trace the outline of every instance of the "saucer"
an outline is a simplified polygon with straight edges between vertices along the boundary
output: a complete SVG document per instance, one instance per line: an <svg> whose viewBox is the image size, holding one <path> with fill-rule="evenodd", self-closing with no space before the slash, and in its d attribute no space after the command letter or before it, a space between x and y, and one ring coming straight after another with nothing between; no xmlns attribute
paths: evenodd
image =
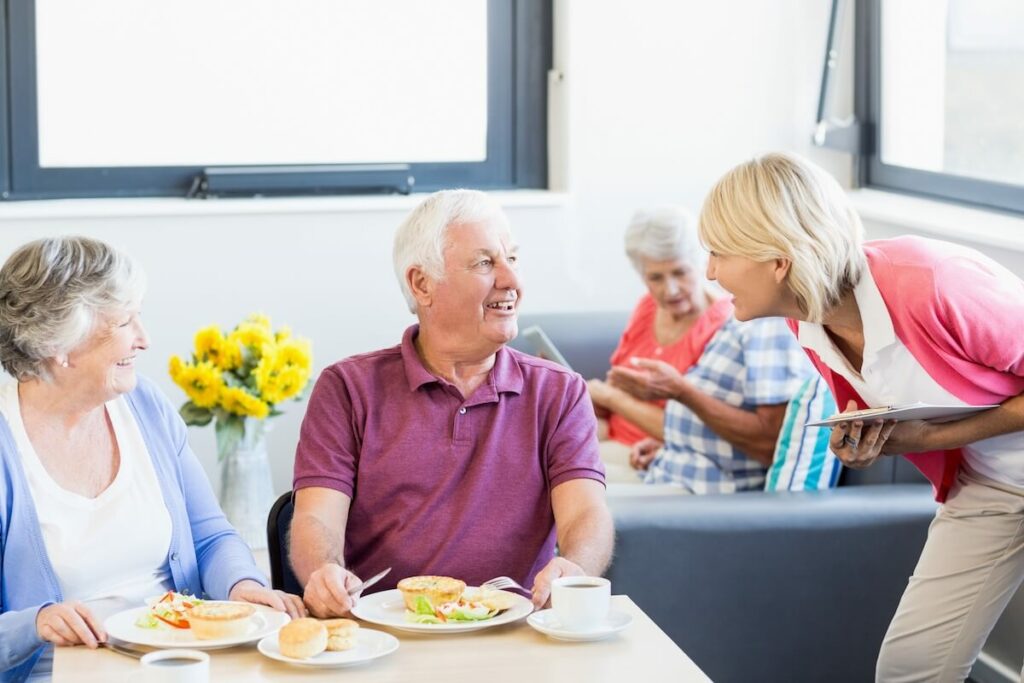
<svg viewBox="0 0 1024 683"><path fill-rule="evenodd" d="M631 615L616 611L610 611L604 622L593 628L584 631L568 630L563 627L552 609L545 609L532 613L527 619L527 623L536 630L552 638L567 641L592 641L606 638L628 627L632 620Z"/></svg>

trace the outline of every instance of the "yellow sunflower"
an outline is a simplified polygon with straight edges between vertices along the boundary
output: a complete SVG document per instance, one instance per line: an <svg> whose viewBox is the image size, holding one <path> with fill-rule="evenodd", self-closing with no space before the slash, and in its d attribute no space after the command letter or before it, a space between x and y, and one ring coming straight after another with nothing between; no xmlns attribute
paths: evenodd
<svg viewBox="0 0 1024 683"><path fill-rule="evenodd" d="M258 390L265 401L275 404L293 397L301 392L309 380L312 361L308 340L291 339L274 347L265 347L265 352L253 372Z"/></svg>
<svg viewBox="0 0 1024 683"><path fill-rule="evenodd" d="M220 369L207 360L194 364L188 364L181 361L177 356L172 356L170 363L170 373L174 382L185 391L191 401L199 408L212 408L217 404L223 384Z"/></svg>
<svg viewBox="0 0 1024 683"><path fill-rule="evenodd" d="M219 327L214 324L197 332L194 342L196 358L201 361L209 360L222 370L231 370L241 365L242 361L241 350L237 344L225 338Z"/></svg>
<svg viewBox="0 0 1024 683"><path fill-rule="evenodd" d="M269 406L263 401L239 387L224 387L220 394L220 405L226 411L234 414L261 419L266 418L269 413Z"/></svg>
<svg viewBox="0 0 1024 683"><path fill-rule="evenodd" d="M229 336L227 341L236 343L242 346L263 353L264 347L274 343L274 337L272 333L269 329L261 324L250 322L242 322Z"/></svg>

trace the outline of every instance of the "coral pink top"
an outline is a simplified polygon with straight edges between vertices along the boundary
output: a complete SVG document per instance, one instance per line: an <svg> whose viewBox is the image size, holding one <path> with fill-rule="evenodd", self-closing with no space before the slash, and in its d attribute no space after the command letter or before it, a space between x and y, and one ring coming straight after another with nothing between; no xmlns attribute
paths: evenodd
<svg viewBox="0 0 1024 683"><path fill-rule="evenodd" d="M628 366L632 357L648 358L667 362L683 373L690 368L700 357L709 341L734 311L730 298L721 298L713 301L680 339L671 345L661 347L655 336L655 318L658 306L650 294L646 293L641 297L611 358L611 366ZM632 445L648 436L643 430L622 416L613 413L609 419L609 437L627 445ZM665 402L659 400L658 405L663 407Z"/></svg>
<svg viewBox="0 0 1024 683"><path fill-rule="evenodd" d="M1024 392L1024 283L1010 271L975 250L941 241L917 237L904 237L868 242L864 248L871 274L892 320L895 334L934 381L955 397L971 405L997 404ZM904 454L933 483L938 501L945 500L964 456L960 448L951 450ZM852 399L861 407L868 407L844 377L830 369L813 350L805 349L833 392L840 408ZM790 319L790 327L797 333L799 324Z"/></svg>

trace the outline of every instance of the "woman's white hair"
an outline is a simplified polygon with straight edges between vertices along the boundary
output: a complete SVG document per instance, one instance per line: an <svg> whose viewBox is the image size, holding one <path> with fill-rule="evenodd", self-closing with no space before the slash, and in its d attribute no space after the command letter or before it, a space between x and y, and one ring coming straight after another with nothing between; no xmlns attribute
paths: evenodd
<svg viewBox="0 0 1024 683"><path fill-rule="evenodd" d="M662 207L652 210L641 210L634 214L625 233L625 248L627 256L638 273L644 275L644 261L666 261L679 259L699 273L703 273L706 267L707 255L698 238L693 215L688 211L679 207Z"/></svg>
<svg viewBox="0 0 1024 683"><path fill-rule="evenodd" d="M131 258L99 240L74 236L41 239L23 245L12 254L0 269L0 363L5 371L20 381L36 378L48 381L52 379L48 365L57 357L69 353L93 333L99 315L141 302L145 284L144 274Z"/></svg>
<svg viewBox="0 0 1024 683"><path fill-rule="evenodd" d="M508 230L509 223L500 205L485 193L475 190L455 189L435 192L422 201L405 219L396 232L393 249L393 267L402 292L412 313L417 313L417 302L409 286L407 275L410 268L418 267L436 281L444 278L444 252L447 245L447 230L452 225L481 223L490 224Z"/></svg>
<svg viewBox="0 0 1024 683"><path fill-rule="evenodd" d="M740 165L728 172L712 189L703 205L699 225L701 240L713 251L725 255L737 255L761 262L784 258L791 262L787 283L808 321L820 323L843 295L855 287L867 266L863 250L863 226L845 193L834 178L815 164L795 154L772 153Z"/></svg>

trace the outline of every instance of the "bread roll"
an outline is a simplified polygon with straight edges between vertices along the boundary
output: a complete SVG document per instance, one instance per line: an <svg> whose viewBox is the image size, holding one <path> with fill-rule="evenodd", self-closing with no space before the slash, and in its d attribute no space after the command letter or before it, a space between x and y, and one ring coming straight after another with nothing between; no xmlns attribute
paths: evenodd
<svg viewBox="0 0 1024 683"><path fill-rule="evenodd" d="M418 576L402 579L396 586L401 592L407 609L415 612L415 602L417 597L422 596L427 597L435 608L444 603L456 600L461 596L466 587L465 582L450 577L436 576Z"/></svg>
<svg viewBox="0 0 1024 683"><path fill-rule="evenodd" d="M321 622L327 629L328 634L327 647L327 651L341 651L350 649L355 646L359 625L356 621L350 619L340 618L328 619Z"/></svg>
<svg viewBox="0 0 1024 683"><path fill-rule="evenodd" d="M221 601L205 601L192 607L188 614L188 620L194 636L200 640L211 640L241 636L248 632L251 623L250 619L255 613L256 609L253 605L245 603Z"/></svg>
<svg viewBox="0 0 1024 683"><path fill-rule="evenodd" d="M281 628L278 635L279 648L282 654L290 658L304 659L312 657L324 652L327 646L328 634L326 626L318 620L310 618L300 618L291 621Z"/></svg>

